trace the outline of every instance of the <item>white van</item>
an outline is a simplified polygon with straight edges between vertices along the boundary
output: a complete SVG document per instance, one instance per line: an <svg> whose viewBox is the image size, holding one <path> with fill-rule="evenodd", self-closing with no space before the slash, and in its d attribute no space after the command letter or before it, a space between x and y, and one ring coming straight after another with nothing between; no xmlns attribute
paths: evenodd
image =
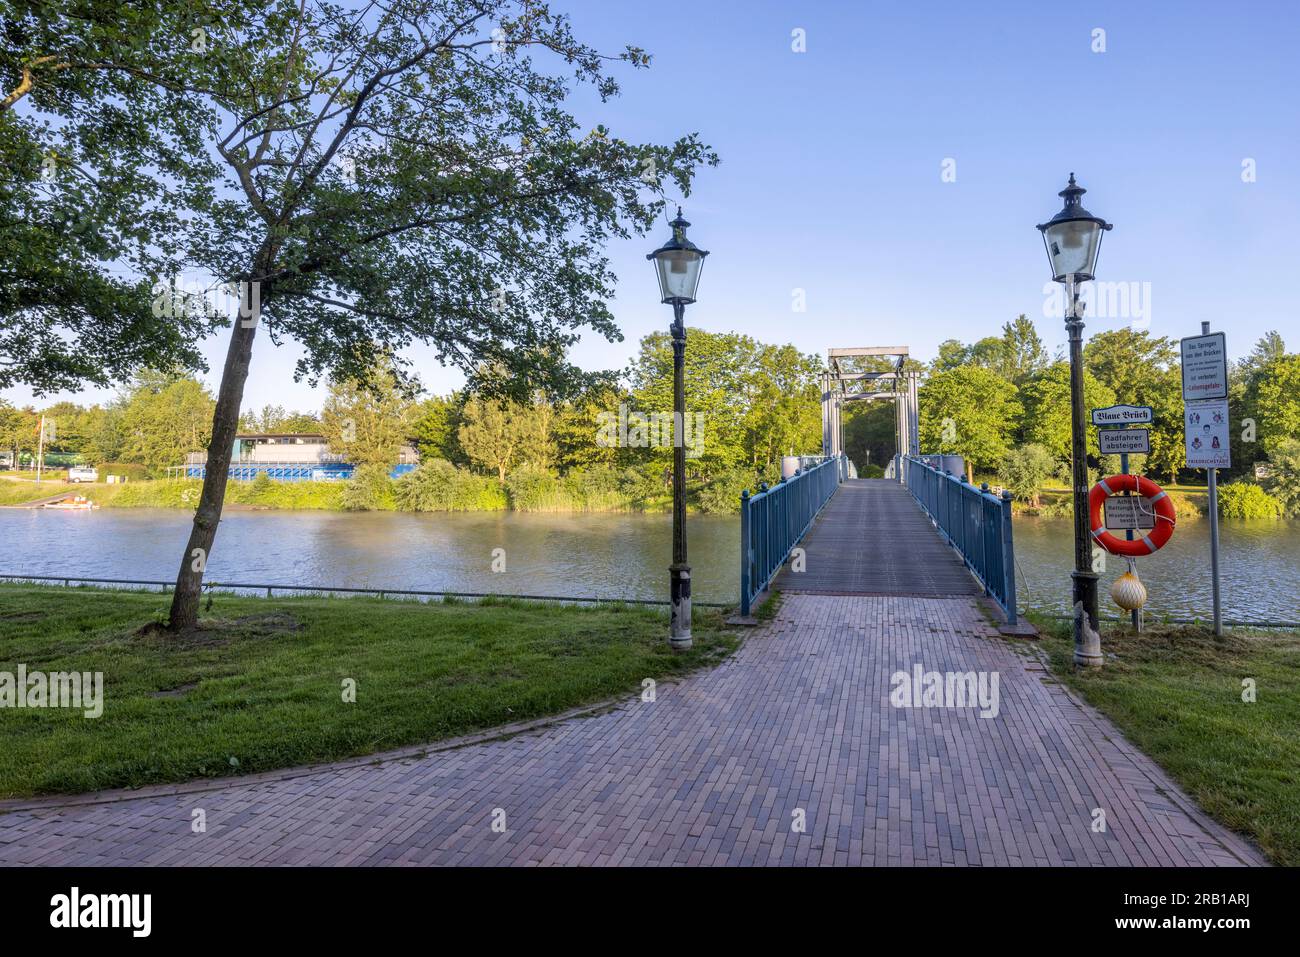
<svg viewBox="0 0 1300 957"><path fill-rule="evenodd" d="M91 482L98 482L98 473L96 469L92 467L71 467L68 472L68 480L70 483Z"/></svg>

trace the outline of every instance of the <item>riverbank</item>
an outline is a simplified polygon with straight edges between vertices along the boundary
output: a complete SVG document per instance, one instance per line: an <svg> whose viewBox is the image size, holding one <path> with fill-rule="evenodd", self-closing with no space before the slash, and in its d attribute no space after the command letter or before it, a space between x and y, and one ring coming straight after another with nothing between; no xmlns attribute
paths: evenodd
<svg viewBox="0 0 1300 957"><path fill-rule="evenodd" d="M1158 763L1211 815L1221 823L1254 839L1276 865L1300 866L1300 673L1294 665L1300 648L1300 632L1234 630L1220 640L1204 628L1152 626L1138 636L1126 628L1113 628L1103 633L1103 648L1109 656L1104 669L1076 673L1071 662L1073 646L1069 623L1040 619L1036 621L1045 638L1043 645L1058 676L1117 725L1129 740Z"/></svg>
<svg viewBox="0 0 1300 957"><path fill-rule="evenodd" d="M167 598L157 593L0 584L0 673L98 672L103 674L102 716L88 719L80 708L0 708L0 798L78 792L242 774L359 756L413 744L430 743L492 727L545 716L639 690L646 678L665 680L715 663L737 647L738 640L715 611L697 610L693 621L695 648L679 655L667 649L667 612L633 606L580 607L505 601L423 603L361 598L216 598L195 632L175 638L155 626L166 614Z"/></svg>
<svg viewBox="0 0 1300 957"><path fill-rule="evenodd" d="M668 494L641 496L579 487L560 487L527 497L486 478L466 490L451 489L446 495L418 499L398 495L394 480L359 502L349 491L349 481L277 481L229 482L224 507L235 509L264 509L348 511L505 512L628 512L667 513L672 505ZM0 506L19 506L58 494L84 495L103 508L161 508L194 510L201 492L200 480L142 480L122 484L13 481L0 481Z"/></svg>

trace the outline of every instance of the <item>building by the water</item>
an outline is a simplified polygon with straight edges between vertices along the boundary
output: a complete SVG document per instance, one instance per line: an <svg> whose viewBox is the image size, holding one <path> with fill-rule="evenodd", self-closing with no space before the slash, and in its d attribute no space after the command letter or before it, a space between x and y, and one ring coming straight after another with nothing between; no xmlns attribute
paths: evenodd
<svg viewBox="0 0 1300 957"><path fill-rule="evenodd" d="M278 480L333 480L350 478L356 467L341 454L332 452L324 435L317 433L238 433L235 440L230 475L230 479L246 481L254 479L261 473ZM419 463L419 453L410 441L399 448L398 456L390 475L395 478L412 470ZM206 472L207 452L191 452L180 469L186 478L203 478Z"/></svg>

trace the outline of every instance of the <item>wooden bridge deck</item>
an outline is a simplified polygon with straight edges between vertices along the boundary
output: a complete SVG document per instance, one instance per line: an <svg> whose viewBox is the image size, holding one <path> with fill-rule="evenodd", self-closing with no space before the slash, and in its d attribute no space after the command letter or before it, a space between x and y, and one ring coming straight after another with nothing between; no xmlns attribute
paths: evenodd
<svg viewBox="0 0 1300 957"><path fill-rule="evenodd" d="M906 488L891 479L850 480L841 485L801 543L806 555L806 570L794 573L788 561L771 586L786 593L845 595L948 596L978 596L983 590L954 549L946 544Z"/></svg>

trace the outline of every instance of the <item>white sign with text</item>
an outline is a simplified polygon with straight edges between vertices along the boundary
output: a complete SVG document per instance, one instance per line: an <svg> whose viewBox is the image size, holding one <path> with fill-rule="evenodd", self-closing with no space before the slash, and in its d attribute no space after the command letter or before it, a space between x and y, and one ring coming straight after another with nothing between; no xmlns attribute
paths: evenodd
<svg viewBox="0 0 1300 957"><path fill-rule="evenodd" d="M1228 403L1226 399L1213 399L1185 403L1185 429L1186 465L1190 468L1229 468L1231 464Z"/></svg>

